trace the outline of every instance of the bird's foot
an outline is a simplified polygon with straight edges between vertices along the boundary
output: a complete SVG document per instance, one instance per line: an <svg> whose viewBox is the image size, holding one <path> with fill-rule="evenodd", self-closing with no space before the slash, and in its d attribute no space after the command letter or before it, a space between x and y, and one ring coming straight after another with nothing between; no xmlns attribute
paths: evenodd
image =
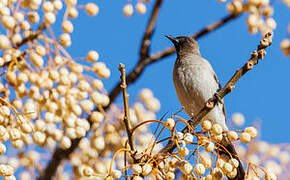
<svg viewBox="0 0 290 180"><path fill-rule="evenodd" d="M218 103L222 104L222 102L223 104L222 99L217 92L214 94L214 96L217 100Z"/></svg>

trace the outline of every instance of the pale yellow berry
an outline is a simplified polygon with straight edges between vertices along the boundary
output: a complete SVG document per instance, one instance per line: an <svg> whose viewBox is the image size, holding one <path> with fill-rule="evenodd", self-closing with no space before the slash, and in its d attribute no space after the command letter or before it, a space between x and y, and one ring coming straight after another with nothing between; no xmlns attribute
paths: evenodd
<svg viewBox="0 0 290 180"><path fill-rule="evenodd" d="M188 148L184 147L181 147L178 152L180 153L178 154L182 157L186 157L189 153L189 152Z"/></svg>
<svg viewBox="0 0 290 180"><path fill-rule="evenodd" d="M175 123L174 119L170 118L168 118L165 122L165 127L169 129L170 130L172 130L173 126L174 128Z"/></svg>
<svg viewBox="0 0 290 180"><path fill-rule="evenodd" d="M67 149L71 147L71 142L70 138L66 137L68 136L63 136L60 141L60 147L63 149Z"/></svg>
<svg viewBox="0 0 290 180"><path fill-rule="evenodd" d="M204 147L207 152L213 152L213 151L215 147L214 143L212 142L207 142Z"/></svg>
<svg viewBox="0 0 290 180"><path fill-rule="evenodd" d="M13 29L16 23L15 19L11 16L6 16L6 15L2 17L2 22L3 26L7 29L11 29L9 30Z"/></svg>
<svg viewBox="0 0 290 180"><path fill-rule="evenodd" d="M94 171L91 167L87 166L83 169L83 172L84 176L89 177L93 175Z"/></svg>
<svg viewBox="0 0 290 180"><path fill-rule="evenodd" d="M47 13L48 12L52 12L54 10L54 6L52 2L50 1L46 1L44 2L42 7L43 11Z"/></svg>
<svg viewBox="0 0 290 180"><path fill-rule="evenodd" d="M272 30L276 29L277 25L275 20L272 18L268 18L266 21L266 25Z"/></svg>
<svg viewBox="0 0 290 180"><path fill-rule="evenodd" d="M99 59L99 55L96 51L92 50L90 51L89 51L87 55L87 59L88 61L93 62L97 61Z"/></svg>
<svg viewBox="0 0 290 180"><path fill-rule="evenodd" d="M97 73L98 76L103 79L109 78L111 74L110 70L107 68L103 68L105 69L100 69Z"/></svg>
<svg viewBox="0 0 290 180"><path fill-rule="evenodd" d="M93 142L93 146L98 150L103 150L105 147L105 142L103 137L97 137L95 138L94 138Z"/></svg>
<svg viewBox="0 0 290 180"><path fill-rule="evenodd" d="M255 138L257 136L258 132L256 128L254 127L247 127L247 129L246 127L244 131L250 134L251 138Z"/></svg>
<svg viewBox="0 0 290 180"><path fill-rule="evenodd" d="M55 14L51 12L47 12L46 14L45 12L44 18L44 22L48 24L51 24L55 23L56 19L56 18Z"/></svg>
<svg viewBox="0 0 290 180"><path fill-rule="evenodd" d="M229 163L235 168L237 168L239 165L239 161L236 159L233 158L229 160Z"/></svg>
<svg viewBox="0 0 290 180"><path fill-rule="evenodd" d="M0 155L4 154L6 151L6 146L2 143L0 141Z"/></svg>
<svg viewBox="0 0 290 180"><path fill-rule="evenodd" d="M3 7L0 9L0 13L2 16L6 16L4 15L8 16L12 13L11 12L9 8L7 7Z"/></svg>
<svg viewBox="0 0 290 180"><path fill-rule="evenodd" d="M244 132L240 134L240 141L243 143L249 143L251 140L251 135L249 133L245 132Z"/></svg>
<svg viewBox="0 0 290 180"><path fill-rule="evenodd" d="M20 25L21 30L26 31L24 30L29 30L31 26L30 26L29 22L24 20L24 21L21 22Z"/></svg>
<svg viewBox="0 0 290 180"><path fill-rule="evenodd" d="M206 170L207 169L211 168L212 164L212 161L210 156L208 155L210 154L207 154L199 156L201 157L201 162L204 166Z"/></svg>
<svg viewBox="0 0 290 180"><path fill-rule="evenodd" d="M99 8L96 4L92 3L88 3L88 5L87 3L85 9L87 14L91 16L94 16L98 14L99 10Z"/></svg>
<svg viewBox="0 0 290 180"><path fill-rule="evenodd" d="M44 141L45 143L46 136L43 132L37 131L35 132L34 132L33 136L33 140L36 144L41 145L43 145Z"/></svg>
<svg viewBox="0 0 290 180"><path fill-rule="evenodd" d="M193 142L193 135L189 133L185 133L184 136L183 141L184 139L185 143L190 144Z"/></svg>
<svg viewBox="0 0 290 180"><path fill-rule="evenodd" d="M10 47L10 41L7 37L7 36L1 34L0 37L0 49L6 49Z"/></svg>
<svg viewBox="0 0 290 180"><path fill-rule="evenodd" d="M53 3L54 9L57 10L61 10L63 8L63 4L61 0L54 0Z"/></svg>
<svg viewBox="0 0 290 180"><path fill-rule="evenodd" d="M127 4L123 7L123 14L127 17L131 16L132 15L134 11L133 6L133 5L129 3Z"/></svg>
<svg viewBox="0 0 290 180"><path fill-rule="evenodd" d="M205 180L213 180L213 178L211 174L208 174L205 178Z"/></svg>
<svg viewBox="0 0 290 180"><path fill-rule="evenodd" d="M12 166L8 165L0 164L0 176L12 176L14 173L14 168Z"/></svg>
<svg viewBox="0 0 290 180"><path fill-rule="evenodd" d="M17 140L21 138L21 134L20 130L16 128L13 128L9 130L9 136L12 141Z"/></svg>
<svg viewBox="0 0 290 180"><path fill-rule="evenodd" d="M203 164L196 164L194 168L194 171L197 176L202 176L205 172L205 168Z"/></svg>
<svg viewBox="0 0 290 180"><path fill-rule="evenodd" d="M228 137L230 141L236 141L238 138L238 134L234 131L229 131L227 134Z"/></svg>
<svg viewBox="0 0 290 180"><path fill-rule="evenodd" d="M222 126L221 125L216 123L216 124L213 125L211 129L211 130L214 135L221 135L223 131Z"/></svg>
<svg viewBox="0 0 290 180"><path fill-rule="evenodd" d="M233 166L229 163L225 162L227 163L224 163L222 167L224 172L226 173L226 174L231 172L233 170Z"/></svg>
<svg viewBox="0 0 290 180"><path fill-rule="evenodd" d="M15 45L21 42L22 40L22 38L20 34L18 33L16 34L14 34L11 39L12 43Z"/></svg>
<svg viewBox="0 0 290 180"><path fill-rule="evenodd" d="M101 80L95 79L92 81L92 86L95 90L99 90L103 88L103 82Z"/></svg>
<svg viewBox="0 0 290 180"><path fill-rule="evenodd" d="M146 12L146 5L144 3L140 2L139 1L136 5L136 9L138 13L143 14L147 13Z"/></svg>
<svg viewBox="0 0 290 180"><path fill-rule="evenodd" d="M148 110L149 109L151 111L157 112L156 111L160 110L160 107L161 105L158 99L153 97L153 98L150 99L145 101L145 104Z"/></svg>
<svg viewBox="0 0 290 180"><path fill-rule="evenodd" d="M85 112L91 112L94 108L94 103L90 100L84 100L80 102L80 104L82 108Z"/></svg>
<svg viewBox="0 0 290 180"><path fill-rule="evenodd" d="M37 12L33 11L32 11L28 13L27 16L27 17L29 21L30 22L34 24L38 23L40 19L39 14Z"/></svg>
<svg viewBox="0 0 290 180"><path fill-rule="evenodd" d="M245 118L243 114L241 113L234 113L231 118L233 123L237 126L242 126L244 124L245 120Z"/></svg>
<svg viewBox="0 0 290 180"><path fill-rule="evenodd" d="M214 180L215 178L218 179L222 179L223 175L223 173L221 169L217 167L215 167L212 171L212 173L211 173L213 177Z"/></svg>
<svg viewBox="0 0 290 180"><path fill-rule="evenodd" d="M169 171L168 173L167 171L166 178L168 180L174 180L175 179L175 175L174 172Z"/></svg>
<svg viewBox="0 0 290 180"><path fill-rule="evenodd" d="M19 139L17 140L11 141L12 146L15 148L21 148L25 145L24 144L23 140Z"/></svg>
<svg viewBox="0 0 290 180"><path fill-rule="evenodd" d="M132 180L143 180L143 178L139 176L134 176Z"/></svg>
<svg viewBox="0 0 290 180"><path fill-rule="evenodd" d="M211 129L212 128L212 124L209 120L205 120L201 122L203 123L201 125L203 130L207 131Z"/></svg>
<svg viewBox="0 0 290 180"><path fill-rule="evenodd" d="M35 66L39 67L43 67L44 62L43 58L36 53L34 52L33 51L30 55L30 59Z"/></svg>
<svg viewBox="0 0 290 180"><path fill-rule="evenodd" d="M77 9L74 7L70 7L67 9L67 13L70 18L74 18L78 17L78 13L79 14Z"/></svg>
<svg viewBox="0 0 290 180"><path fill-rule="evenodd" d="M263 15L267 17L268 17L272 16L274 11L272 7L273 6L265 6L263 9Z"/></svg>
<svg viewBox="0 0 290 180"><path fill-rule="evenodd" d="M141 174L142 172L142 167L140 165L134 164L132 167L132 172L135 174Z"/></svg>
<svg viewBox="0 0 290 180"><path fill-rule="evenodd" d="M78 88L82 91L89 91L91 89L90 85L87 81L83 80L81 80L80 82L79 80Z"/></svg>
<svg viewBox="0 0 290 180"><path fill-rule="evenodd" d="M63 33L59 38L59 40L60 44L66 47L70 46L71 44L71 38L69 34L67 33Z"/></svg>
<svg viewBox="0 0 290 180"><path fill-rule="evenodd" d="M103 121L104 119L104 115L101 113L97 111L96 111L92 112L92 113L90 117L93 122L99 123Z"/></svg>
<svg viewBox="0 0 290 180"><path fill-rule="evenodd" d="M248 3L252 5L256 6L260 4L261 0L248 0Z"/></svg>
<svg viewBox="0 0 290 180"><path fill-rule="evenodd" d="M38 55L42 56L46 55L46 51L45 47L41 46L43 45L38 45L35 47L35 51Z"/></svg>
<svg viewBox="0 0 290 180"><path fill-rule="evenodd" d="M65 0L65 3L69 6L75 6L77 4L77 0Z"/></svg>
<svg viewBox="0 0 290 180"><path fill-rule="evenodd" d="M260 4L264 6L269 5L270 1L271 0L260 0Z"/></svg>
<svg viewBox="0 0 290 180"><path fill-rule="evenodd" d="M20 12L15 12L14 15L15 20L19 22L22 22L24 19L24 14Z"/></svg>
<svg viewBox="0 0 290 180"><path fill-rule="evenodd" d="M179 168L185 175L190 175L192 173L193 169L192 165L188 162L184 161L182 161L181 163L180 161Z"/></svg>
<svg viewBox="0 0 290 180"><path fill-rule="evenodd" d="M151 173L152 169L152 166L150 164L146 164L142 166L142 175L147 176Z"/></svg>
<svg viewBox="0 0 290 180"><path fill-rule="evenodd" d="M66 20L64 22L63 20L62 26L62 30L66 33L72 33L74 29L74 27L72 23L70 22L72 21Z"/></svg>
<svg viewBox="0 0 290 180"><path fill-rule="evenodd" d="M256 27L257 26L259 21L259 17L258 16L254 14L250 14L248 17L247 22L248 26L251 27Z"/></svg>
<svg viewBox="0 0 290 180"><path fill-rule="evenodd" d="M236 177L237 175L237 169L233 169L232 171L226 174L227 176L228 177L232 179ZM250 179L253 180L260 180L258 179L252 178L254 179Z"/></svg>
<svg viewBox="0 0 290 180"><path fill-rule="evenodd" d="M0 106L0 114L5 117L8 117L10 114L10 108L7 106L4 105Z"/></svg>

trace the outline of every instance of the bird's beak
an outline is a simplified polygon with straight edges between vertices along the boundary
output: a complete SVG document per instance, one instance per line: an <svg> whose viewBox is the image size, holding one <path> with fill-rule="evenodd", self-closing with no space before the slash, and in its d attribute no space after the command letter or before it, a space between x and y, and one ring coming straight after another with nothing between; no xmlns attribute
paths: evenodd
<svg viewBox="0 0 290 180"><path fill-rule="evenodd" d="M178 40L174 37L169 35L165 35L165 37L169 39L174 45L178 43Z"/></svg>

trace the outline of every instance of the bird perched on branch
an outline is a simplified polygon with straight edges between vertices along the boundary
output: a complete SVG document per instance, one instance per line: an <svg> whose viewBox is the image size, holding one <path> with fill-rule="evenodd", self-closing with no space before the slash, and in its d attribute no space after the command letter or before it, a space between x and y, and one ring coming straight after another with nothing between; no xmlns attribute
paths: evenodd
<svg viewBox="0 0 290 180"><path fill-rule="evenodd" d="M220 87L218 79L212 67L208 61L202 57L200 53L198 44L192 37L184 36L174 37L167 35L166 36L174 45L176 50L177 56L174 67L173 74L173 79L178 98L185 111L189 116L193 118L204 106L207 100L216 94ZM203 119L209 120L213 123L217 123L221 125L224 131L228 131L228 128L226 124L226 118L224 104L222 98L219 102ZM227 152L224 150L218 150L219 155L224 155L230 157L229 153L235 158L239 161L239 166L237 169L237 176L232 180L240 180L244 179L245 173L243 169L242 165L232 144L225 135L220 143L224 146L228 152Z"/></svg>

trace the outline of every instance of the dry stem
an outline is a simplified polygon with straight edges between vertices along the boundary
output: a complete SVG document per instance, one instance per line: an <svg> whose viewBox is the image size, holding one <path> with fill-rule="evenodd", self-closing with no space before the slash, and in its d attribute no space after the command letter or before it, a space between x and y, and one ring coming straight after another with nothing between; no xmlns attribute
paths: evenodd
<svg viewBox="0 0 290 180"><path fill-rule="evenodd" d="M130 120L129 113L129 109L128 96L127 92L126 75L125 68L124 64L120 64L119 66L119 70L121 73L121 77L120 75L121 81L121 85L120 85L123 90L123 94L124 110L125 115L124 116L124 123L125 125L128 138L128 140L130 148L133 152L135 151L133 139L132 132L130 128L129 121Z"/></svg>

